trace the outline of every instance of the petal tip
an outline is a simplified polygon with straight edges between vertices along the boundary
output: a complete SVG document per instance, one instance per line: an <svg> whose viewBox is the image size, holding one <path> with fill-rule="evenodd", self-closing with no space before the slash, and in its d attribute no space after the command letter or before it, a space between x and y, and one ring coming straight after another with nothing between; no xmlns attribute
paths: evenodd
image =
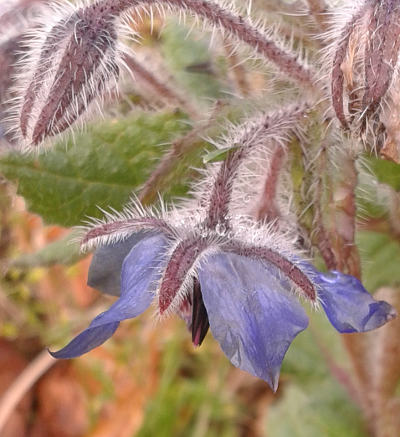
<svg viewBox="0 0 400 437"><path fill-rule="evenodd" d="M274 393L276 393L277 390L279 385L280 369L275 369L277 370L269 370L267 374L265 379L268 384Z"/></svg>
<svg viewBox="0 0 400 437"><path fill-rule="evenodd" d="M398 317L398 313L395 308L394 309L393 306L387 315L387 319L386 317L387 322L388 322Z"/></svg>
<svg viewBox="0 0 400 437"><path fill-rule="evenodd" d="M59 358L58 357L57 355L57 351L52 352L54 351L52 351L48 348L46 348L47 351L49 355L53 357L55 359Z"/></svg>
<svg viewBox="0 0 400 437"><path fill-rule="evenodd" d="M57 351L51 351L48 347L47 349L48 353L55 359L68 359L75 358L74 356L70 356L70 354L66 353L65 348L63 348Z"/></svg>
<svg viewBox="0 0 400 437"><path fill-rule="evenodd" d="M359 280L352 276L335 271L325 274L320 274L318 277L320 288L320 294L322 306L329 320L338 332L345 333L367 332L380 327L393 319L397 316L397 312L391 305L384 301L376 301L372 295L367 291Z"/></svg>

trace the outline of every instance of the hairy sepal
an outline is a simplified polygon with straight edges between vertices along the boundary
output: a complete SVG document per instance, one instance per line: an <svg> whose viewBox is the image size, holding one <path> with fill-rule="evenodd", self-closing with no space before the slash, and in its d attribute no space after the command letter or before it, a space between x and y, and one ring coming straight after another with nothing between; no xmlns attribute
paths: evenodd
<svg viewBox="0 0 400 437"><path fill-rule="evenodd" d="M240 241L232 241L224 246L223 250L242 256L261 261L266 264L269 268L272 266L276 268L284 279L289 280L294 284L300 295L313 303L317 303L317 289L310 276L305 273L301 267L301 263L293 260L268 247L252 245L247 245Z"/></svg>
<svg viewBox="0 0 400 437"><path fill-rule="evenodd" d="M201 260L208 254L213 253L217 250L211 238L204 238L198 235L194 234L192 236L178 242L171 250L167 260L169 260L160 283L158 294L158 308L160 316L170 314L176 311L180 306L183 300L191 293L193 285L193 278L197 277L196 269Z"/></svg>
<svg viewBox="0 0 400 437"><path fill-rule="evenodd" d="M61 3L41 16L41 23L35 27L28 39L28 53L20 62L17 84L19 99L11 110L10 125L16 129L15 135L24 150L36 150L45 140L66 130L86 112L95 98L103 98L105 94L116 86L119 72L118 66L120 47L117 38L117 31L115 17L104 9L99 8L97 4L73 8L67 4Z"/></svg>
<svg viewBox="0 0 400 437"><path fill-rule="evenodd" d="M120 212L114 210L108 211L104 211L104 219L91 219L86 226L79 227L80 235L79 240L83 251L89 250L98 246L116 243L127 238L131 235L140 231L159 232L172 239L176 237L176 230L167 221L167 213L162 205L159 212L156 208L145 208L137 198L133 197L128 205Z"/></svg>

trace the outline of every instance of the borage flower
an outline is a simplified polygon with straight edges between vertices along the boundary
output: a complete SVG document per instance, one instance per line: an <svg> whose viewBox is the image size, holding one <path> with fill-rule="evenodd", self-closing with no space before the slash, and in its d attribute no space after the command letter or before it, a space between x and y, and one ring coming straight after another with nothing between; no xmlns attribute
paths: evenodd
<svg viewBox="0 0 400 437"><path fill-rule="evenodd" d="M236 146L212 176L213 183L200 185L210 194L201 193L195 208L164 211L160 214L145 209L135 201L121 213L107 216L105 221L96 224L85 234L83 245L104 244L95 253L89 273L89 284L106 292L121 295L110 309L97 316L86 329L61 350L52 354L55 358L70 358L78 356L98 346L112 336L122 320L138 316L156 300L159 316L175 312L186 321L195 345L201 344L209 328L232 364L268 382L273 390L277 389L281 363L288 348L296 336L308 326L308 318L299 301L298 295L315 305L320 301L332 325L340 332L363 332L380 326L395 316L393 308L385 302L374 300L356 278L338 272L320 273L310 264L302 260L294 239L266 223L233 212L231 198L241 163L251 149L273 137L277 141L276 131L282 136L293 128L293 124L304 116L305 108L293 107L276 114L259 117L239 128L235 141L227 140Z"/></svg>
<svg viewBox="0 0 400 437"><path fill-rule="evenodd" d="M277 389L280 367L286 351L296 336L308 326L307 315L293 292L294 287L313 302L319 299L332 325L341 333L362 332L377 328L396 316L393 308L384 301L375 301L356 278L337 272L319 273L308 263L290 260L269 247L252 245L228 237L195 235L185 240L176 240L172 233L138 233L122 242L101 248L96 253L92 263L89 284L95 286L103 291L114 294L118 288L120 272L121 295L111 308L94 319L89 327L63 349L52 355L57 358L72 358L87 352L98 346L111 337L122 320L138 316L148 308L154 299L158 300L160 315L173 308L186 322L192 333L192 340L195 345L201 345L210 325L213 336L220 344L224 352L234 365L267 381L273 390ZM270 235L271 240L278 236Z"/></svg>

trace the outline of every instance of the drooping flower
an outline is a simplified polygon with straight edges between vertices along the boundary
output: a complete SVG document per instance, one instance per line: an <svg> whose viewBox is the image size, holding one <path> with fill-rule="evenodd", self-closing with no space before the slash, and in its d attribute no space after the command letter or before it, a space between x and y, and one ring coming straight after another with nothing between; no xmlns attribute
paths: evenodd
<svg viewBox="0 0 400 437"><path fill-rule="evenodd" d="M395 316L395 311L388 303L375 301L356 278L337 272L321 273L303 259L289 233L278 231L269 224L238 213L232 199L235 182L243 160L256 147L279 135L283 139L304 115L305 107L294 106L281 112L258 117L237 130L236 141L228 141L242 146L234 148L223 163L216 166L209 184L200 184L203 189L190 209L185 206L158 214L153 210L144 208L137 202L133 202L122 213L107 216L105 221L96 223L85 233L83 245L103 244L95 254L89 273L89 284L111 294L121 294L110 309L94 318L89 327L58 352L52 354L57 358L70 358L78 356L98 346L112 336L121 321L141 315L155 299L159 315L176 313L186 321L195 345L201 344L209 328L226 355L234 365L268 382L273 390L277 389L281 363L288 348L296 336L308 326L308 319L297 295L316 305L320 302L333 326L340 332L362 332L379 327Z"/></svg>
<svg viewBox="0 0 400 437"><path fill-rule="evenodd" d="M280 367L286 351L296 336L308 326L308 319L294 292L295 288L308 300L315 303L319 300L333 326L341 333L362 332L377 328L396 316L393 308L385 302L374 300L357 279L339 272L319 273L310 264L291 259L272 248L259 245L251 245L230 235L202 234L204 230L200 229L189 238L184 240L174 237L173 233L156 232L135 234L126 241L99 248L92 263L89 283L106 292L115 294L120 281L121 295L111 308L94 319L88 328L63 349L53 354L56 358L72 358L87 352L110 338L122 320L136 317L144 312L156 299L159 313L176 312L188 323L194 345L201 345L209 326L215 339L219 342L224 352L234 365L267 381L273 389L277 389ZM282 236L270 235L271 241L278 239L282 244ZM252 234L260 231L252 228ZM261 227L261 232L268 229Z"/></svg>

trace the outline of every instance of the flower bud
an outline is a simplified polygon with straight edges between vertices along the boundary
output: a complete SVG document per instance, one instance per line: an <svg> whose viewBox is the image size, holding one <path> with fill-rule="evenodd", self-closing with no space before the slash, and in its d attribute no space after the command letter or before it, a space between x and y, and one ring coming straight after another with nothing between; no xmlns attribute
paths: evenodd
<svg viewBox="0 0 400 437"><path fill-rule="evenodd" d="M95 5L80 8L62 16L56 23L52 18L52 25L44 24L38 29L34 29L37 48L31 46L29 54L21 64L21 83L26 82L22 85L20 102L17 112L19 134L26 149L37 146L48 137L61 133L71 126L81 115L85 113L92 102L97 96L102 96L108 89L112 80L118 78L119 70L117 64L117 37L114 17L109 9Z"/></svg>
<svg viewBox="0 0 400 437"><path fill-rule="evenodd" d="M331 90L333 107L338 118L344 128L362 134L367 143L372 143L380 149L387 138L386 127L382 114L391 108L386 106L390 99L391 90L398 80L398 61L400 45L400 2L392 0L365 0L341 29L340 34L336 41L331 74Z"/></svg>

